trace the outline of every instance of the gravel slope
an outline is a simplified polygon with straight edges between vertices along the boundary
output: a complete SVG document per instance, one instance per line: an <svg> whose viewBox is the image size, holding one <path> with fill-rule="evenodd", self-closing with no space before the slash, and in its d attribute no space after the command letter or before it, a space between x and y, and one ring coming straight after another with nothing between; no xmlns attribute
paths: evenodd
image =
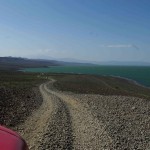
<svg viewBox="0 0 150 150"><path fill-rule="evenodd" d="M86 94L77 94L62 92L56 90L52 87L53 81L40 85L40 90L42 94L43 98L43 103L40 108L31 115L26 121L26 122L17 128L25 139L31 149L39 150L54 149L61 149L69 150L74 149L79 150L83 149L106 150L139 149L143 150L146 149L150 149L150 144L148 145L150 141L149 136L150 138L150 102L146 100L139 99L139 98L120 96L106 96Z"/></svg>

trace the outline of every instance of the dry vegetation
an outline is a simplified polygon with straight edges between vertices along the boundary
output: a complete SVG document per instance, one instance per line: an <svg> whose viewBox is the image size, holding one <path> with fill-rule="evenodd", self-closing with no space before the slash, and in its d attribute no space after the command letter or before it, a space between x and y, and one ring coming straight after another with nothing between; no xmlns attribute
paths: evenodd
<svg viewBox="0 0 150 150"><path fill-rule="evenodd" d="M84 75L61 75L59 76L55 76L55 77L57 81L54 85L58 90L65 91L70 91L75 93L92 94L111 95L112 95L133 96L143 98L150 99L150 89L139 85L137 85L133 82L132 81L120 78L110 77L106 76L102 76Z"/></svg>

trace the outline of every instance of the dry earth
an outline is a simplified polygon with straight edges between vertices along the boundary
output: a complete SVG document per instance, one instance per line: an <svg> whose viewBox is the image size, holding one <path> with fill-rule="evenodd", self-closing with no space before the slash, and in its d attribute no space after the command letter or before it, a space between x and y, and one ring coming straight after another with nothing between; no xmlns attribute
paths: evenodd
<svg viewBox="0 0 150 150"><path fill-rule="evenodd" d="M21 125L15 128L23 137L27 142L31 150L41 150L52 149L69 150L73 149L80 150L84 149L93 150L107 150L124 149L128 150L133 149L143 150L146 149L150 149L150 144L148 145L150 141L150 102L142 99L132 97L118 96L106 96L86 94L77 94L62 92L56 90L52 87L53 81L40 85L40 91L43 97L43 102L39 109L33 112L31 116Z"/></svg>

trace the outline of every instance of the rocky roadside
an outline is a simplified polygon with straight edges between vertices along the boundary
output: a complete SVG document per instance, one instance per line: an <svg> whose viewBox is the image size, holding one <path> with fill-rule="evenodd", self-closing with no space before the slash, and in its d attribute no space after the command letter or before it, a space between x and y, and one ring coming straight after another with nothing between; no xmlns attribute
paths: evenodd
<svg viewBox="0 0 150 150"><path fill-rule="evenodd" d="M105 124L107 132L112 139L112 149L116 150L129 149L135 149L141 150L150 149L150 102L149 100L132 97L120 96L107 96L84 94L74 94L76 95L72 96L85 106L88 110L92 112L93 117L96 118L101 121Z"/></svg>
<svg viewBox="0 0 150 150"><path fill-rule="evenodd" d="M41 105L43 100L39 91L39 90L38 86L28 89L29 88L12 88L0 87L0 116L1 114L0 120L0 124L6 126L10 128L14 128L15 126L24 122L27 118L27 117L31 115L32 111L38 109L40 105Z"/></svg>

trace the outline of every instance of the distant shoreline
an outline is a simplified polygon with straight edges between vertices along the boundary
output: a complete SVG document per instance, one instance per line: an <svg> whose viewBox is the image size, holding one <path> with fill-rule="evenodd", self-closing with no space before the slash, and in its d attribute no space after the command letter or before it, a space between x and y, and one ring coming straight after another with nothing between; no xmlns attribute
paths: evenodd
<svg viewBox="0 0 150 150"><path fill-rule="evenodd" d="M116 77L120 78L125 79L137 85L142 86L146 88L150 88L150 68L140 67L127 67L103 66L97 66L93 67L89 66L90 67L86 66L84 67L79 66L73 67L75 66L56 66L58 67L44 68L27 68L19 71L26 72L43 73L41 72L46 73L70 74L77 74L82 75L80 74L87 75L85 74L90 75L109 76Z"/></svg>
<svg viewBox="0 0 150 150"><path fill-rule="evenodd" d="M120 79L118 78L126 80L138 86L145 88L150 89L150 87L138 82L138 81L135 80L130 78L118 76L110 75L102 75L98 74L100 75L95 75L97 76L112 77L116 78ZM54 72L43 72L44 73L57 74L73 75L93 75L93 76L96 74L91 74L77 73L72 72L68 73ZM21 70L18 71L26 73L27 71L29 74L29 71ZM42 73L42 72L31 72L34 73Z"/></svg>
<svg viewBox="0 0 150 150"><path fill-rule="evenodd" d="M150 89L150 87L148 86L146 86L142 84L135 80L129 78L118 76L114 76L110 75L110 77L113 77L123 79L129 81L129 82L141 87L145 88ZM108 76L109 76L109 75L108 74Z"/></svg>

